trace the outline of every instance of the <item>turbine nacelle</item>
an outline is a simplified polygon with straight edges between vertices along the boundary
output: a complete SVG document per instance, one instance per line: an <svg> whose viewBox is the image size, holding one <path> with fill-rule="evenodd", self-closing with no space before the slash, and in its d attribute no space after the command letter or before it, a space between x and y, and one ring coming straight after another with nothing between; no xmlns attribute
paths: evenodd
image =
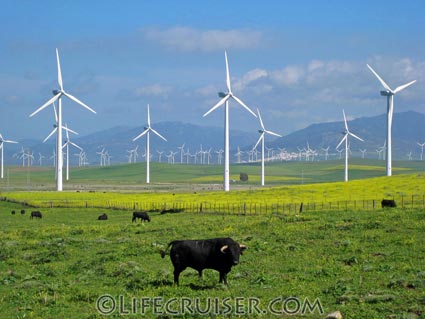
<svg viewBox="0 0 425 319"><path fill-rule="evenodd" d="M394 93L390 91L380 91L381 96L390 96L394 95Z"/></svg>
<svg viewBox="0 0 425 319"><path fill-rule="evenodd" d="M227 96L227 94L223 92L218 92L218 96L221 98L223 98Z"/></svg>
<svg viewBox="0 0 425 319"><path fill-rule="evenodd" d="M52 92L54 96L62 92L60 91L62 90L60 90L54 89L56 90L52 90Z"/></svg>

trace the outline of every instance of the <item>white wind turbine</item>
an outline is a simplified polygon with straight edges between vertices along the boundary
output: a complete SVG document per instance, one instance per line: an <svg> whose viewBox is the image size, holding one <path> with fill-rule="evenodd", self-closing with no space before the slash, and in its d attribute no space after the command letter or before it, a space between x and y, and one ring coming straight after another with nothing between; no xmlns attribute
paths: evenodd
<svg viewBox="0 0 425 319"><path fill-rule="evenodd" d="M339 143L336 148L337 150L341 144L345 141L345 168L344 181L348 181L348 166L349 148L348 144L349 146L348 140L349 136L351 136L361 141L365 141L359 137L351 132L349 130L345 114L344 110L343 109L344 123L345 127L345 131L343 132L344 136Z"/></svg>
<svg viewBox="0 0 425 319"><path fill-rule="evenodd" d="M1 134L0 135L0 140L1 158L1 174L0 176L2 180L4 177L4 144L7 143L11 143L15 144L18 143L18 142L10 140L5 140Z"/></svg>
<svg viewBox="0 0 425 319"><path fill-rule="evenodd" d="M229 175L229 99L232 98L242 106L256 118L256 114L237 97L232 93L227 55L227 52L225 51L226 76L227 93L219 92L218 94L222 99L217 103L208 111L202 116L205 117L210 113L215 110L222 105L225 104L224 131L225 129L224 140L224 191L230 191L229 180L230 182Z"/></svg>
<svg viewBox="0 0 425 319"><path fill-rule="evenodd" d="M417 142L417 143L421 148L421 153L420 158L421 162L423 160L423 156L425 143L421 143Z"/></svg>
<svg viewBox="0 0 425 319"><path fill-rule="evenodd" d="M82 102L72 95L68 93L64 90L61 71L60 64L58 49L56 49L57 64L58 72L58 80L59 90L54 90L53 93L54 96L29 116L31 117L50 105L58 99L58 110L57 127L56 134L57 132L56 153L56 173L57 191L63 191L63 185L62 172L63 166L62 143L62 96L65 96L70 99L79 104L88 110L96 114L96 112L88 106Z"/></svg>
<svg viewBox="0 0 425 319"><path fill-rule="evenodd" d="M374 70L371 66L367 64L367 66L370 70L377 78L385 89L385 90L380 92L382 96L387 96L387 138L386 161L386 175L391 177L392 173L392 141L391 137L392 133L392 122L394 107L394 95L399 92L416 82L416 79L406 84L399 86L394 90L392 90Z"/></svg>
<svg viewBox="0 0 425 319"><path fill-rule="evenodd" d="M133 139L133 143L135 141L146 134L147 135L146 146L146 183L150 183L150 132L152 132L165 141L167 141L164 137L151 127L149 104L147 106L147 112L148 120L147 124L148 124L144 131Z"/></svg>
<svg viewBox="0 0 425 319"><path fill-rule="evenodd" d="M253 148L253 149L257 149L256 148L260 142L262 142L261 159L261 185L264 186L265 177L264 170L264 166L265 146L265 134L268 134L279 137L283 137L281 135L265 129L261 116L259 109L257 108L258 117L260 122L261 128L262 129L258 131L261 135L257 142Z"/></svg>
<svg viewBox="0 0 425 319"><path fill-rule="evenodd" d="M64 129L65 127L66 135L66 141L63 146L62 148L66 148L66 179L68 182L69 178L69 145L71 145L80 150L81 151L83 151L83 149L79 146L70 140L69 135L69 131L71 131L67 127L67 124L65 124ZM72 132L76 134L79 134L76 132L72 131Z"/></svg>

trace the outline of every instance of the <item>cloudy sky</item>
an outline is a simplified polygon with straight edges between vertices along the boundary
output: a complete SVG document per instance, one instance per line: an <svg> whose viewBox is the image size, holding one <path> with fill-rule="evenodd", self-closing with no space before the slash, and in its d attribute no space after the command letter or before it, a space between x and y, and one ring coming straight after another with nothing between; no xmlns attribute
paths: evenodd
<svg viewBox="0 0 425 319"><path fill-rule="evenodd" d="M425 111L422 93L425 87L425 25L423 21L425 2L421 0L401 1L324 1L283 1L140 1L79 1L2 1L0 16L0 131L6 138L17 139L30 137L42 139L48 134L54 121L53 111L49 108L30 119L29 115L51 97L51 91L58 87L55 48L59 50L65 89L97 111L97 115L92 114L74 103L63 100L63 121L82 135L119 125L140 126L146 122L146 104L150 103L152 122L177 121L214 126L223 126L223 110L218 110L203 118L203 114L218 101L217 92L226 90L224 50L228 53L233 92L253 109L260 108L264 122L269 129L284 135L317 122L341 120L343 107L350 118L378 115L385 112L385 99L379 95L380 83L366 67L367 62L394 88L414 79L419 81L395 97L396 112L410 110ZM230 114L232 128L246 130L259 128L257 120L232 102Z"/></svg>

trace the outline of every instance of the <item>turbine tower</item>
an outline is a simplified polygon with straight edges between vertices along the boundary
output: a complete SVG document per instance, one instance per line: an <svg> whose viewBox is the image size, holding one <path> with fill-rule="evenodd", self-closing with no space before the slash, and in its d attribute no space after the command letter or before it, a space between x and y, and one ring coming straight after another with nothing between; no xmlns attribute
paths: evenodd
<svg viewBox="0 0 425 319"><path fill-rule="evenodd" d="M257 117L255 114L248 106L232 93L231 88L229 69L227 56L227 52L225 50L226 76L227 93L219 92L218 94L221 100L213 106L210 110L206 112L203 116L204 117L224 104L225 106L224 110L225 114L224 119L224 177L224 191L230 191L229 180L230 182L229 175L229 102L230 98L234 99L237 102L255 117Z"/></svg>
<svg viewBox="0 0 425 319"><path fill-rule="evenodd" d="M4 177L4 144L7 143L11 143L15 144L18 143L18 142L10 140L5 140L1 134L0 135L0 140L1 158L1 174L0 176L2 180Z"/></svg>
<svg viewBox="0 0 425 319"><path fill-rule="evenodd" d="M367 64L367 66L370 70L377 78L385 89L385 90L380 92L381 96L387 96L387 138L386 161L386 175L391 177L392 173L392 142L391 138L392 126L392 122L394 107L394 95L399 92L416 82L416 79L406 84L399 86L393 91L384 81L374 70L371 66Z"/></svg>
<svg viewBox="0 0 425 319"><path fill-rule="evenodd" d="M146 134L147 135L146 148L146 183L150 183L150 132L152 132L165 141L167 141L166 139L155 130L151 127L150 120L150 116L149 103L147 106L147 113L148 119L147 126L143 132L137 136L131 141L135 141Z"/></svg>
<svg viewBox="0 0 425 319"><path fill-rule="evenodd" d="M337 150L341 144L345 141L345 168L344 181L347 182L348 180L348 166L349 148L348 144L349 146L348 140L349 136L351 136L361 141L365 141L359 137L351 132L349 130L345 114L344 109L343 112L345 128L345 131L343 132L344 136L339 143L336 148Z"/></svg>
<svg viewBox="0 0 425 319"><path fill-rule="evenodd" d="M281 135L265 129L261 116L259 109L257 107L257 112L261 127L261 130L257 131L261 134L257 142L253 148L254 151L260 142L262 142L261 161L261 186L265 185L264 163L265 147L265 134L268 134L273 135L278 137L282 137Z"/></svg>
<svg viewBox="0 0 425 319"><path fill-rule="evenodd" d="M50 105L57 100L58 100L57 128L56 133L57 133L56 150L56 177L56 187L57 191L63 191L63 179L62 172L63 168L62 137L62 95L70 99L79 104L88 110L96 114L96 112L88 106L82 102L72 95L68 93L64 90L61 71L60 64L58 49L56 49L57 64L58 72L58 80L59 90L53 90L53 97L44 104L30 115L31 117Z"/></svg>

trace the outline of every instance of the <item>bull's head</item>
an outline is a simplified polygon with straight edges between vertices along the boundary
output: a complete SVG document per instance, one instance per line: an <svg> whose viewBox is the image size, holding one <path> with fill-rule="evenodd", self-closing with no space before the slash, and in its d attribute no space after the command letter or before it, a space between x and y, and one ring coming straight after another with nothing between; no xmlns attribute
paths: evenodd
<svg viewBox="0 0 425 319"><path fill-rule="evenodd" d="M220 251L224 254L228 255L229 256L228 258L232 260L233 265L235 265L239 263L239 257L247 247L248 246L237 244L233 245L225 245L221 247Z"/></svg>

